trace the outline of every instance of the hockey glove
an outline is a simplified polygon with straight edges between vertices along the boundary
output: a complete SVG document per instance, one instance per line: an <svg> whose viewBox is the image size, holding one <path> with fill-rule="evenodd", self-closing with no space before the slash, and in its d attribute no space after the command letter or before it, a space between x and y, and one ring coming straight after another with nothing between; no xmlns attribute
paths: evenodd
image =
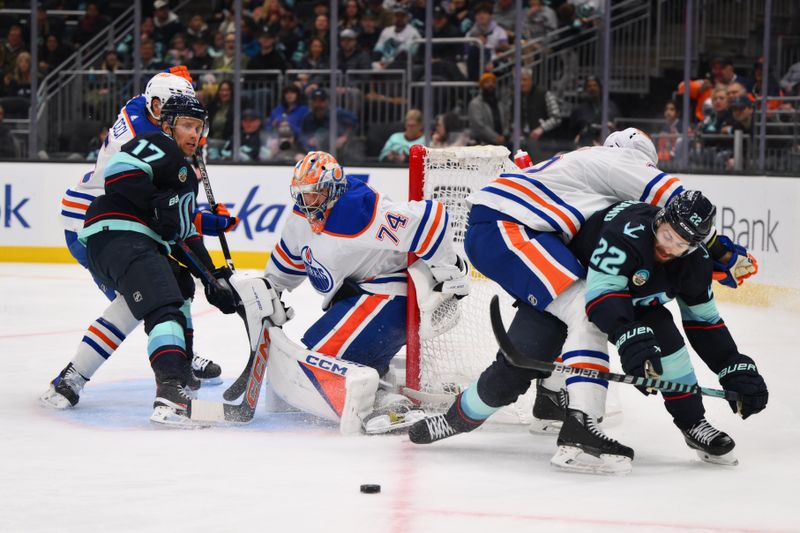
<svg viewBox="0 0 800 533"><path fill-rule="evenodd" d="M151 228L166 241L173 241L177 236L180 229L179 195L172 191L165 191L154 195L151 201L151 207L152 215Z"/></svg>
<svg viewBox="0 0 800 533"><path fill-rule="evenodd" d="M717 241L732 252L730 259L724 263L718 260L714 260L714 268L713 279L724 285L732 288L736 288L742 284L744 280L754 275L758 272L758 265L755 259L743 246L733 243L730 238L722 235L717 235Z"/></svg>
<svg viewBox="0 0 800 533"><path fill-rule="evenodd" d="M469 294L470 288L468 270L468 265L464 259L456 255L456 264L450 266L430 267L431 273L436 283L432 290L446 295L452 295L457 299L461 299Z"/></svg>
<svg viewBox="0 0 800 533"><path fill-rule="evenodd" d="M741 402L729 402L733 412L741 415L743 419L761 411L766 407L768 400L768 390L763 378L759 373L753 360L746 355L738 354L718 373L720 383L726 391L736 391L742 396Z"/></svg>
<svg viewBox="0 0 800 533"><path fill-rule="evenodd" d="M165 72L178 76L182 77L190 83L193 83L193 80L186 66L181 65L169 68Z"/></svg>
<svg viewBox="0 0 800 533"><path fill-rule="evenodd" d="M229 212L223 204L217 204L216 213L205 210L199 210L195 212L194 220L194 224L198 232L205 236L218 236L220 232L228 232L234 229L238 225L239 221L239 217L231 217Z"/></svg>
<svg viewBox="0 0 800 533"><path fill-rule="evenodd" d="M236 312L237 308L237 298L228 281L232 274L231 270L227 267L220 267L210 273L218 280L218 284L209 283L203 280L207 302L216 307L224 314L231 314Z"/></svg>
<svg viewBox="0 0 800 533"><path fill-rule="evenodd" d="M632 322L617 330L615 344L620 356L622 368L626 374L640 377L653 378L660 376L663 372L660 360L662 352L652 329L640 322ZM643 387L636 387L644 394L655 394L655 390L650 390Z"/></svg>

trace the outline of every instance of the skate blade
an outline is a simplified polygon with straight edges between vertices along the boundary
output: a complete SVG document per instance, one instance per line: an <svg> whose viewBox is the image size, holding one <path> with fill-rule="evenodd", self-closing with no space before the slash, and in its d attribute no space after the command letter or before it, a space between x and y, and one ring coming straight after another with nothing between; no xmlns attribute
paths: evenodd
<svg viewBox="0 0 800 533"><path fill-rule="evenodd" d="M202 384L202 387L210 387L222 385L224 381L221 377L215 377L213 378L206 378L208 379L199 378Z"/></svg>
<svg viewBox="0 0 800 533"><path fill-rule="evenodd" d="M173 409L165 406L157 406L150 418L151 422L161 427L179 429L200 429L212 426L207 422L200 422L190 419L185 415L176 413Z"/></svg>
<svg viewBox="0 0 800 533"><path fill-rule="evenodd" d="M71 403L63 396L57 393L52 386L45 393L40 396L39 400L43 407L58 410L65 410L73 407Z"/></svg>
<svg viewBox="0 0 800 533"><path fill-rule="evenodd" d="M564 422L560 420L552 420L533 418L533 419L529 427L529 433L536 435L558 435Z"/></svg>
<svg viewBox="0 0 800 533"><path fill-rule="evenodd" d="M627 475L632 469L631 459L624 456L606 454L602 454L598 457L585 452L579 448L571 446L563 446L558 446L558 450L551 460L551 464L555 467L566 471L585 474L616 475Z"/></svg>
<svg viewBox="0 0 800 533"><path fill-rule="evenodd" d="M723 455L713 455L707 452L700 450L695 450L699 458L703 461L708 463L726 466L738 466L738 459L735 455L733 450Z"/></svg>
<svg viewBox="0 0 800 533"><path fill-rule="evenodd" d="M366 421L363 425L364 433L368 435L395 434L407 432L408 428L419 420L423 420L426 416L425 412L421 410L415 409L402 414L391 412L373 417Z"/></svg>

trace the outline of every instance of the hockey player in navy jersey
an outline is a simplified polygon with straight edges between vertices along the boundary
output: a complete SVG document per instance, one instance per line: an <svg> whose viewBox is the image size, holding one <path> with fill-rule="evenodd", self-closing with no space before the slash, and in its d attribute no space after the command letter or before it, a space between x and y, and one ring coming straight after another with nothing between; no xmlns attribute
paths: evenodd
<svg viewBox="0 0 800 533"><path fill-rule="evenodd" d="M144 93L129 100L122 108L101 149L94 169L86 174L74 187L67 190L61 202L61 219L68 248L76 261L87 268L85 247L78 241L77 234L83 226L86 210L92 201L104 191L104 172L110 160L125 143L138 136L160 131L160 110L171 95L195 95L189 74L184 67L175 67L166 72L157 74L147 83ZM76 405L85 384L140 322L131 313L123 299L117 299L114 291L96 280L101 290L111 301L107 308L88 328L70 362L51 383L40 399L43 405L59 410ZM221 368L214 362L194 354L192 346L192 326L187 329L188 352L193 354L192 364L196 377L208 384L220 383ZM202 234L213 235L219 230L230 231L238 221L226 212L201 212L195 215L198 225L206 229ZM194 294L194 284L188 271L172 260L170 264L180 281L185 300L183 308L190 324L190 304Z"/></svg>
<svg viewBox="0 0 800 533"><path fill-rule="evenodd" d="M309 152L295 167L290 190L296 204L266 267L266 276L277 290L291 290L307 279L323 299L324 314L303 335L302 344L309 349L340 360L349 361L374 368L381 377L388 371L390 361L406 343L406 295L408 275L407 266L409 252L415 254L430 271L436 285L435 291L455 297L465 296L469 289L466 263L453 249L448 214L440 202L431 200L395 202L378 193L360 180L346 176L342 168L329 153ZM400 395L378 391L374 411L364 422L364 429L369 433L403 428L423 416L408 399Z"/></svg>
<svg viewBox="0 0 800 533"><path fill-rule="evenodd" d="M192 269L192 273L203 280L208 301L225 313L235 313L235 295L225 280L231 276L227 267L216 270L192 221L198 189L197 175L186 158L196 152L206 124L206 111L194 96L176 95L170 97L160 110L161 131L138 136L128 142L109 160L104 172L105 194L99 196L89 205L83 230L79 234L79 240L85 245L89 269L95 278L121 295L134 318L143 320L148 338L148 356L156 378L157 390L152 422L178 426L187 423L189 397L186 388L191 380L191 363L186 341L187 319L182 309L185 299L167 257L171 254ZM220 283L212 283L201 276L196 260L213 273ZM183 240L195 257L190 257L175 243Z"/></svg>
<svg viewBox="0 0 800 533"><path fill-rule="evenodd" d="M768 400L767 387L752 358L740 353L716 306L712 288L713 260L703 243L714 227L715 209L709 200L698 191L684 191L664 209L637 202L623 202L598 213L588 220L570 246L581 263L587 266L586 311L588 318L616 345L625 374L638 376L655 375L665 380L693 385L697 382L687 348L665 303L677 299L686 336L693 348L710 369L717 373L723 389L741 394L741 403L731 402L731 409L745 418L764 409ZM728 435L712 426L705 418L701 395L663 392L664 404L687 443L704 461L729 465L738 464L733 452L734 442ZM576 412L569 411L562 433L567 434L577 427Z"/></svg>
<svg viewBox="0 0 800 533"><path fill-rule="evenodd" d="M657 154L650 138L633 128L611 135L603 147L584 148L555 157L517 173L506 173L470 197L471 209L464 250L475 268L498 284L516 299L517 313L508 330L512 340L532 357L553 362L560 354L566 365L608 371L609 361L605 335L587 320L583 308L586 270L567 245L590 216L620 200L638 200L661 208L684 190L679 179L656 168ZM603 443L603 464L591 463L584 468L575 461L556 455L552 463L566 469L610 473L629 472L634 450L606 436L597 424L604 414L607 381L574 376L566 380L567 398L561 396L559 379L542 372L514 367L499 352L494 363L472 384L461 393L446 415L438 415L416 424L409 432L412 442L427 443L476 428L501 407L510 404L527 391L532 380L540 379L533 414L538 419L564 419L565 404L583 415L583 434L562 435L561 442L577 455L588 441ZM718 266L735 285L756 271L755 263L744 249L714 235L708 235L709 247L720 260Z"/></svg>

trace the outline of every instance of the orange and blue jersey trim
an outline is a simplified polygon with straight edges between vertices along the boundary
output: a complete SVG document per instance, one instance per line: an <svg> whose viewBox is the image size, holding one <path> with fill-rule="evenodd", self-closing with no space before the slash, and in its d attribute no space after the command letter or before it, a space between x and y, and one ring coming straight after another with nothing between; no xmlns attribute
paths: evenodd
<svg viewBox="0 0 800 533"><path fill-rule="evenodd" d="M302 260L302 258L291 253L282 238L275 247L275 252L271 256L271 260L279 270L290 275L303 276L306 274L305 269L305 265Z"/></svg>
<svg viewBox="0 0 800 533"><path fill-rule="evenodd" d="M85 215L88 208L91 203L96 197L92 195L84 193L78 193L68 188L61 202L62 206L61 215L67 217L81 220L85 219Z"/></svg>
<svg viewBox="0 0 800 533"><path fill-rule="evenodd" d="M410 251L419 257L425 260L432 258L438 250L449 225L449 215L441 202L426 200L425 211L416 231L410 247Z"/></svg>
<svg viewBox="0 0 800 533"><path fill-rule="evenodd" d="M665 172L661 172L650 181L645 187L639 201L648 203L652 205L667 205L677 195L684 191L684 189L679 178L669 175Z"/></svg>

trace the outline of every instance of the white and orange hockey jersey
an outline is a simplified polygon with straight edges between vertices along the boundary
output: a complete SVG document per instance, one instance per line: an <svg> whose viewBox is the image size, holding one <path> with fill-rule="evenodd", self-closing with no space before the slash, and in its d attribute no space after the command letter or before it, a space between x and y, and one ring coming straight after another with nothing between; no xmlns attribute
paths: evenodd
<svg viewBox="0 0 800 533"><path fill-rule="evenodd" d="M567 242L572 239L586 219L596 212L622 200L635 200L663 206L684 189L679 179L659 170L639 151L625 148L589 147L554 157L518 173L505 173L487 186L471 195L467 200L472 206L483 206L503 213L535 230L560 233Z"/></svg>
<svg viewBox="0 0 800 533"><path fill-rule="evenodd" d="M140 95L129 100L121 110L116 121L109 131L104 143L98 154L94 170L85 174L77 184L66 191L61 203L61 219L63 227L68 230L78 232L83 228L86 211L93 200L98 196L104 193L105 180L104 175L105 168L111 158L117 153L123 145L138 135L160 130L159 126L152 123L147 117L146 103L144 95Z"/></svg>
<svg viewBox="0 0 800 533"><path fill-rule="evenodd" d="M373 294L406 295L407 283L407 253L412 252L432 267L451 266L456 263L456 253L452 245L448 215L443 205L437 201L394 202L378 193L360 180L347 178L348 188L332 207L322 233L314 233L303 214L295 207L268 262L265 273L278 290L293 289L307 277L316 291L324 296L323 309L327 309L334 296L346 280L357 284L362 290Z"/></svg>

